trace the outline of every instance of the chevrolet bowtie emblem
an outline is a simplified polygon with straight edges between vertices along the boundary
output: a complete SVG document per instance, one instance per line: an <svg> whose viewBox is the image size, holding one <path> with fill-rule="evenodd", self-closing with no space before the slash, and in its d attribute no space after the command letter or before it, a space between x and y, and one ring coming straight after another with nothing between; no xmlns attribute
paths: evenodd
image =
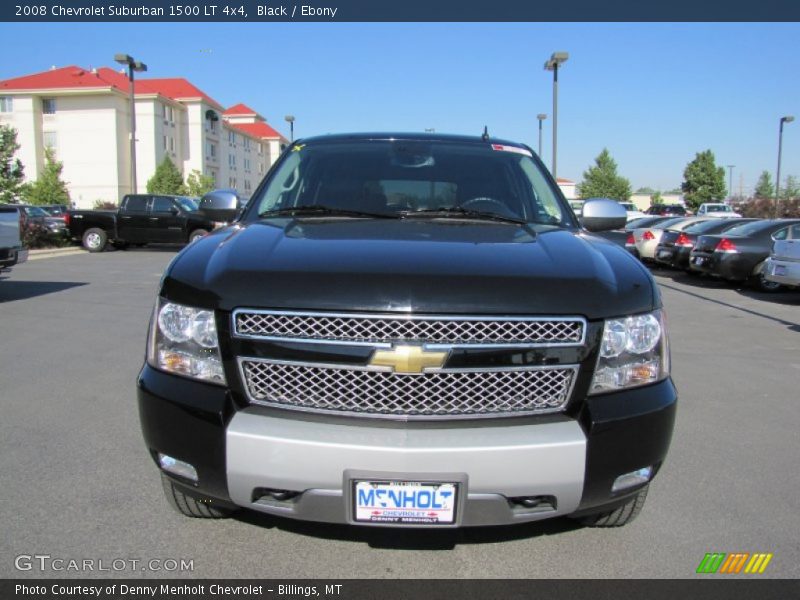
<svg viewBox="0 0 800 600"><path fill-rule="evenodd" d="M439 369L444 365L449 353L445 351L426 351L421 346L409 345L398 345L389 350L375 350L368 365L390 367L395 373L420 374L424 372L426 368Z"/></svg>

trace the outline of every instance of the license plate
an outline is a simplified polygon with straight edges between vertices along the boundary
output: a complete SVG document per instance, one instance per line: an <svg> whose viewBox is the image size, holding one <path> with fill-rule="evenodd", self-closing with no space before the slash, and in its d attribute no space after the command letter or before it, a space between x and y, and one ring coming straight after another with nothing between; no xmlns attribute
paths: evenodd
<svg viewBox="0 0 800 600"><path fill-rule="evenodd" d="M703 257L695 257L693 260L693 264L698 265L698 266L703 264L705 262L705 258Z"/></svg>
<svg viewBox="0 0 800 600"><path fill-rule="evenodd" d="M658 258L660 258L664 259L669 258L672 256L672 252L668 250L659 250L658 254Z"/></svg>
<svg viewBox="0 0 800 600"><path fill-rule="evenodd" d="M416 482L406 481L355 481L353 489L355 496L355 521L360 522L417 525L453 524L455 517L455 509L457 501L458 487L455 483Z"/></svg>
<svg viewBox="0 0 800 600"><path fill-rule="evenodd" d="M785 276L786 274L786 269L785 265L781 265L775 264L773 266L773 272L772 274L776 276Z"/></svg>

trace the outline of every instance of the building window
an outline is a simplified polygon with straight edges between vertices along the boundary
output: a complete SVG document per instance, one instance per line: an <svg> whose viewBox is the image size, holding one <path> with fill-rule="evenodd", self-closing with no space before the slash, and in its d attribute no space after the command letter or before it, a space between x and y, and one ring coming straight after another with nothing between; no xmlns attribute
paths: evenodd
<svg viewBox="0 0 800 600"><path fill-rule="evenodd" d="M209 119L209 128L211 132L216 132L217 130L217 120L215 120L211 119L210 121Z"/></svg>
<svg viewBox="0 0 800 600"><path fill-rule="evenodd" d="M175 140L173 136L171 136L170 135L169 140L170 151L173 153L175 152Z"/></svg>
<svg viewBox="0 0 800 600"><path fill-rule="evenodd" d="M228 134L228 139L229 143L235 146L236 142L236 133L233 131L229 131Z"/></svg>
<svg viewBox="0 0 800 600"><path fill-rule="evenodd" d="M250 149L250 139L248 138L244 138L244 146L245 150L249 151Z"/></svg>
<svg viewBox="0 0 800 600"><path fill-rule="evenodd" d="M250 172L251 167L250 160L246 158L244 160L244 168L245 172Z"/></svg>
<svg viewBox="0 0 800 600"><path fill-rule="evenodd" d="M251 190L251 185L250 180L245 180L244 183L244 189L247 193L248 192Z"/></svg>
<svg viewBox="0 0 800 600"><path fill-rule="evenodd" d="M235 170L236 164L236 156L233 154L229 154L229 167L234 168Z"/></svg>
<svg viewBox="0 0 800 600"><path fill-rule="evenodd" d="M11 97L4 96L0 98L0 113L9 113L13 111L13 105Z"/></svg>
<svg viewBox="0 0 800 600"><path fill-rule="evenodd" d="M165 134L165 136L163 136L163 149L166 151L168 148L168 138Z"/></svg>
<svg viewBox="0 0 800 600"><path fill-rule="evenodd" d="M42 108L43 114L56 114L56 100L52 98L42 98Z"/></svg>
<svg viewBox="0 0 800 600"><path fill-rule="evenodd" d="M258 165L258 172L259 174L263 174L263 171L264 167L263 163L259 162Z"/></svg>
<svg viewBox="0 0 800 600"><path fill-rule="evenodd" d="M207 149L206 153L208 158L214 160L216 157L216 144L209 142L207 142L206 147L207 145Z"/></svg>
<svg viewBox="0 0 800 600"><path fill-rule="evenodd" d="M165 104L163 107L163 116L165 120L171 123L174 121L174 108Z"/></svg>
<svg viewBox="0 0 800 600"><path fill-rule="evenodd" d="M237 188L236 187L236 178L234 177L229 177L229 187L233 189Z"/></svg>
<svg viewBox="0 0 800 600"><path fill-rule="evenodd" d="M258 154L261 155L263 154L263 144L259 143L257 147Z"/></svg>
<svg viewBox="0 0 800 600"><path fill-rule="evenodd" d="M43 144L45 148L52 148L53 150L57 150L57 133L50 131L48 132L43 132Z"/></svg>

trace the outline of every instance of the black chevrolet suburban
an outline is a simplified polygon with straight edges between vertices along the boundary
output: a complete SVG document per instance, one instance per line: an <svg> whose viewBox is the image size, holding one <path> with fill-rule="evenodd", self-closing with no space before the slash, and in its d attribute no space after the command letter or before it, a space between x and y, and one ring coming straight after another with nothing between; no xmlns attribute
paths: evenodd
<svg viewBox="0 0 800 600"><path fill-rule="evenodd" d="M138 402L145 443L160 470L167 501L183 515L221 518L240 507L291 518L369 526L440 528L521 523L559 516L578 518L593 526L619 526L631 521L641 511L650 483L664 462L672 432L678 395L670 378L669 350L659 290L647 270L623 249L589 232L623 227L626 210L609 199L587 201L579 223L543 164L526 145L483 137L405 134L361 134L318 137L295 142L271 169L234 225L210 233L178 254L163 275L151 322L144 365L138 378Z"/></svg>

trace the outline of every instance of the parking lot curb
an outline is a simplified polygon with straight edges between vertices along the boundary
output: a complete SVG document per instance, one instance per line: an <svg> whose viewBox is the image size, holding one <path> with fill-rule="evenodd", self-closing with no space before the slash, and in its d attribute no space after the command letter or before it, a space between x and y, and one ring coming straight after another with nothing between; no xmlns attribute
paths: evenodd
<svg viewBox="0 0 800 600"><path fill-rule="evenodd" d="M80 247L67 247L65 248L57 248L37 249L29 250L28 256L28 260L34 260L54 257L59 256L79 254L84 254L88 252Z"/></svg>

